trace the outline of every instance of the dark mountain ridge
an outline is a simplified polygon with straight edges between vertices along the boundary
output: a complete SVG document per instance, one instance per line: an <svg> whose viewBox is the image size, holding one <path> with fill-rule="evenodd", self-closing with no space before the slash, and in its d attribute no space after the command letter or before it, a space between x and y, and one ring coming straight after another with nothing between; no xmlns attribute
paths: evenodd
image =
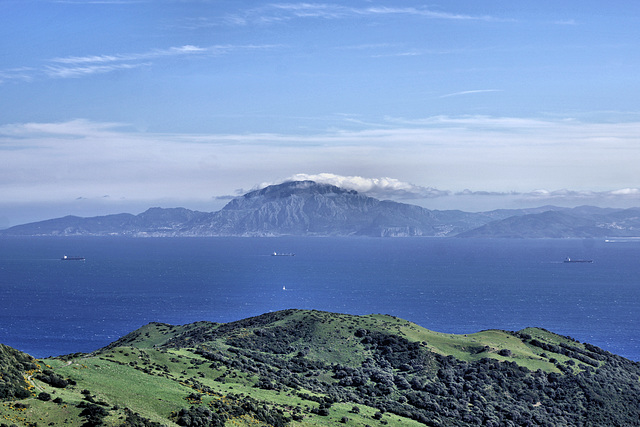
<svg viewBox="0 0 640 427"><path fill-rule="evenodd" d="M311 181L295 181L266 187L233 199L218 212L200 212L182 208L152 208L138 215L120 214L86 218L71 216L16 226L0 231L0 235L61 236L123 236L146 237L207 236L295 236L450 237L586 238L593 237L640 237L640 208L626 209L601 208L586 206L571 209L551 206L530 209L498 210L476 213L453 210L431 210L414 205L372 198L354 191Z"/></svg>

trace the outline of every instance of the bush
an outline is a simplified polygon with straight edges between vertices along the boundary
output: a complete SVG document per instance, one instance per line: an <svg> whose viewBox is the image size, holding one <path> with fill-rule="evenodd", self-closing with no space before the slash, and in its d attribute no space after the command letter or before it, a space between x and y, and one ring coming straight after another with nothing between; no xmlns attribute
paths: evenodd
<svg viewBox="0 0 640 427"><path fill-rule="evenodd" d="M108 416L108 410L98 405L93 404L89 403L84 406L84 408L80 414L80 416L86 419L85 425L94 426L101 425L104 417Z"/></svg>
<svg viewBox="0 0 640 427"><path fill-rule="evenodd" d="M37 397L38 399L43 401L47 401L51 400L51 396L50 394L45 392L40 392Z"/></svg>

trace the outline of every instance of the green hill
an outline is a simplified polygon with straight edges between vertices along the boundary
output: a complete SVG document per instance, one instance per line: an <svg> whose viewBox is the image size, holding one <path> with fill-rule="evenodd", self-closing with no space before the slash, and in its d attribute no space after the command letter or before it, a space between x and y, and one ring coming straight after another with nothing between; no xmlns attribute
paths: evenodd
<svg viewBox="0 0 640 427"><path fill-rule="evenodd" d="M640 365L592 346L535 327L516 332L491 330L465 335L439 334L393 316L381 315L358 316L305 310L285 310L225 324L202 322L179 326L151 323L90 354L76 354L37 361L6 346L0 347L1 386L0 424L25 426L64 425L118 425L249 426L384 425L403 426L432 425L451 426L474 425L512 426L529 425L640 425Z"/></svg>

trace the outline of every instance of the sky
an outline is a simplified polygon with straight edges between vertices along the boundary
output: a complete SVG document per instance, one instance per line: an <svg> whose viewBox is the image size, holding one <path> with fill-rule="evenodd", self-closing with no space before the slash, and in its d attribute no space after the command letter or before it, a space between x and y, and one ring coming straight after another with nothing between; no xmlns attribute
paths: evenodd
<svg viewBox="0 0 640 427"><path fill-rule="evenodd" d="M0 5L0 228L65 215L90 216L124 212L136 214L154 206L216 211L233 198L253 189L294 179L311 179L355 189L369 195L435 209L487 210L548 205L630 207L640 205L640 1L470 1L352 0L337 2L283 2L228 0L1 0Z"/></svg>

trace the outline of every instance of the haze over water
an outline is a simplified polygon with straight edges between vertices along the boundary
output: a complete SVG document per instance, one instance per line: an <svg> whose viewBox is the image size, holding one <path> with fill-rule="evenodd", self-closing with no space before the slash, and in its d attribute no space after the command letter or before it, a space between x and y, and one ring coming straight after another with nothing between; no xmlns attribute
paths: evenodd
<svg viewBox="0 0 640 427"><path fill-rule="evenodd" d="M170 238L148 239L107 238L7 238L0 240L0 342L39 357L95 350L151 321L181 324L202 320L226 322L286 308L314 309L355 314L384 313L404 318L434 331L454 333L471 333L491 328L516 330L535 325L598 346L636 361L640 360L640 285L639 242L608 243L594 240L481 240L424 238L390 239L360 238ZM562 261L567 257L593 259L591 264L567 264ZM85 256L86 261L60 261L64 254ZM273 251L291 253L296 256L273 257Z"/></svg>

